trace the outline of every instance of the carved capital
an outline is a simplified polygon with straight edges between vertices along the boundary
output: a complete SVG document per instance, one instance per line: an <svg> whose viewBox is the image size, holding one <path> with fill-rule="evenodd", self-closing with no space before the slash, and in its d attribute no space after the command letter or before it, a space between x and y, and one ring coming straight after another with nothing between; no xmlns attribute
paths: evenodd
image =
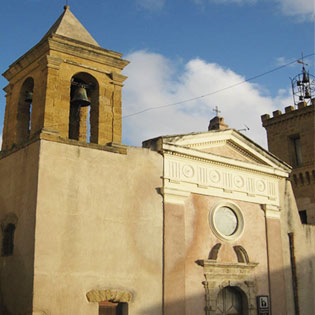
<svg viewBox="0 0 315 315"><path fill-rule="evenodd" d="M6 97L11 94L12 90L12 85L10 84L8 85L4 88L3 89L6 93Z"/></svg>
<svg viewBox="0 0 315 315"><path fill-rule="evenodd" d="M111 72L113 73L110 73L110 77L113 81L112 83L116 85L118 85L123 86L123 82L128 78L126 76L119 74L115 72Z"/></svg>
<svg viewBox="0 0 315 315"><path fill-rule="evenodd" d="M266 218L279 219L280 219L280 207L274 206L275 205L264 204L263 206L265 213Z"/></svg>
<svg viewBox="0 0 315 315"><path fill-rule="evenodd" d="M169 203L178 204L183 205L188 197L189 197L190 193L186 191L183 191L175 189L164 187L163 186L162 193L164 197L164 202Z"/></svg>
<svg viewBox="0 0 315 315"><path fill-rule="evenodd" d="M41 59L40 59L38 63L43 67L51 68L54 69L59 70L60 66L60 65L63 61L64 60L58 57L48 55Z"/></svg>

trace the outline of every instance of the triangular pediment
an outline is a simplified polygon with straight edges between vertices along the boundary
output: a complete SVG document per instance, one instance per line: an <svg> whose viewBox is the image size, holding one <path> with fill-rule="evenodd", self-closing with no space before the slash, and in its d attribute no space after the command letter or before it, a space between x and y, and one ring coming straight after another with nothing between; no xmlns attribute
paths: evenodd
<svg viewBox="0 0 315 315"><path fill-rule="evenodd" d="M41 41L45 40L45 39L54 34L60 35L65 37L86 43L92 45L100 47L99 45L85 28L72 13L69 8L69 6L65 6L65 10L49 30L44 36Z"/></svg>
<svg viewBox="0 0 315 315"><path fill-rule="evenodd" d="M225 161L227 163L237 164L238 163L243 166L248 165L266 166L286 172L290 172L290 166L285 163L269 152L236 130L232 129L225 130L218 130L201 133L196 133L181 135L169 136L161 137L163 144L163 149L172 150L185 150L185 154L197 157L198 155L204 159ZM144 143L152 143L152 140L150 140Z"/></svg>

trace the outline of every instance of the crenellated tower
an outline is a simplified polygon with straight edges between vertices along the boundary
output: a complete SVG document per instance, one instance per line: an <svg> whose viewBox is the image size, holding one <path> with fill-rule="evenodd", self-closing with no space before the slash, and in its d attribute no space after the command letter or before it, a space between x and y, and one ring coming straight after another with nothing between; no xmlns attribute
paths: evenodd
<svg viewBox="0 0 315 315"><path fill-rule="evenodd" d="M274 111L272 117L267 114L261 116L262 123L267 132L269 151L277 156L292 166L292 170L290 178L300 215L302 223L315 224L315 119L315 113L314 109L315 103L315 78L306 71L303 61L299 61L303 63L302 72L292 79L292 88L295 106L287 106L284 114L279 110Z"/></svg>

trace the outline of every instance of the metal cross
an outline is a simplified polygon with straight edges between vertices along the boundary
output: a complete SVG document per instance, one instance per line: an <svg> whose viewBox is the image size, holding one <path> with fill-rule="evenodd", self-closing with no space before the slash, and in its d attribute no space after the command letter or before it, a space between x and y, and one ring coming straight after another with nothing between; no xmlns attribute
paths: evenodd
<svg viewBox="0 0 315 315"><path fill-rule="evenodd" d="M216 106L213 110L215 113L216 111L216 116L219 116L219 112L220 114L221 112L218 108L218 106Z"/></svg>

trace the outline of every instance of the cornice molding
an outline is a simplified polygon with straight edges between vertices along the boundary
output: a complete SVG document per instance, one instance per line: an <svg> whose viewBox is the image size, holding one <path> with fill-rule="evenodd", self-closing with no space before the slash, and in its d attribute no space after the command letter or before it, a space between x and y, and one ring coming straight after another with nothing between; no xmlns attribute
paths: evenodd
<svg viewBox="0 0 315 315"><path fill-rule="evenodd" d="M231 168L239 169L261 173L283 178L288 178L290 173L279 168L264 165L251 163L217 155L211 153L199 151L193 149L172 144L168 143L163 143L163 147L162 149L164 155L173 155L192 160L201 161L210 164L214 164Z"/></svg>
<svg viewBox="0 0 315 315"><path fill-rule="evenodd" d="M121 70L130 62L119 57L122 55L112 53L104 49L93 46L87 44L77 43L76 41L67 39L60 36L55 35L48 39L50 49L64 53L70 55L84 59L96 62L97 63L102 64L121 69Z"/></svg>

